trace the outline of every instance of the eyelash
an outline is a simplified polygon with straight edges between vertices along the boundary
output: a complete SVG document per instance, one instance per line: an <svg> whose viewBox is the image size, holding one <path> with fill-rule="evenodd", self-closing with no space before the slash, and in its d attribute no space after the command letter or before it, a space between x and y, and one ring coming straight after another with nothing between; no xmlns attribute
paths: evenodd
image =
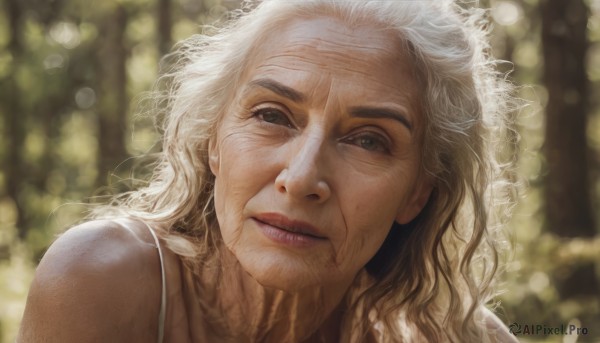
<svg viewBox="0 0 600 343"><path fill-rule="evenodd" d="M390 149L389 142L380 134L370 131L369 131L356 134L342 140L347 143L352 144L370 152L389 153ZM293 129L296 128L289 118L282 110L272 107L262 107L251 110L252 116L258 119L262 122L274 125L278 125ZM360 144L352 143L365 138L370 139L378 146L374 149L363 147ZM264 116L269 113L274 113L278 115L278 119L285 119L286 124L278 123L266 120Z"/></svg>
<svg viewBox="0 0 600 343"><path fill-rule="evenodd" d="M356 143L352 143L355 145L367 151L373 152L386 153L390 153L389 144L386 139L381 136L380 134L368 131L366 132L362 132L345 139L344 142L356 142L357 140L368 139L372 140L377 146L373 149L362 146L361 145L362 142Z"/></svg>
<svg viewBox="0 0 600 343"><path fill-rule="evenodd" d="M258 108L251 111L253 117L257 118L263 122L275 125L279 125L284 126L290 128L294 128L294 126L292 122L284 112L276 108L270 107L261 107L263 108ZM285 125L280 123L270 122L272 121L265 120L264 115L269 113L275 113L279 115L279 118L283 118L288 122Z"/></svg>

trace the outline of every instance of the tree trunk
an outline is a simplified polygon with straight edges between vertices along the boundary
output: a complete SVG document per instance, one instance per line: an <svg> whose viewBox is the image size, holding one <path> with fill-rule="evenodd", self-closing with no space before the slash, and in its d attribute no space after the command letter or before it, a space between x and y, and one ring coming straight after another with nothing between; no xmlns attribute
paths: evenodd
<svg viewBox="0 0 600 343"><path fill-rule="evenodd" d="M126 64L128 51L125 40L125 32L128 20L126 9L119 5L114 9L114 13L104 18L101 27L99 59L97 63L99 70L99 82L100 86L99 93L99 131L98 138L99 142L98 173L97 185L105 185L115 168L127 158L127 152L125 146L125 136L127 121L127 114L128 106Z"/></svg>
<svg viewBox="0 0 600 343"><path fill-rule="evenodd" d="M589 152L586 139L586 123L589 99L589 91L585 59L588 47L587 36L588 9L582 0L546 0L541 3L542 27L542 39L544 59L544 82L548 92L548 101L546 109L546 136L544 150L546 156L548 171L545 181L545 206L548 230L560 237L570 238L577 237L593 237L596 233L592 208L588 170L588 156ZM592 263L573 269L571 274L562 276L563 280L558 286L562 298L568 298L573 296L598 294L598 287Z"/></svg>
<svg viewBox="0 0 600 343"><path fill-rule="evenodd" d="M158 42L158 50L161 58L170 51L172 43L171 32L172 28L171 9L171 0L158 0L157 9L158 26L157 30Z"/></svg>
<svg viewBox="0 0 600 343"><path fill-rule="evenodd" d="M11 54L13 60L10 73L3 81L1 86L3 107L6 117L5 137L6 157L4 170L6 171L6 194L15 202L17 211L16 227L18 231L18 236L21 240L26 238L28 226L22 200L20 195L24 177L24 172L22 156L23 152L22 148L25 140L25 129L26 113L20 99L19 85L17 81L16 74L23 57L22 23L23 19L23 12L19 0L5 0L7 16L9 20L9 37L8 50Z"/></svg>

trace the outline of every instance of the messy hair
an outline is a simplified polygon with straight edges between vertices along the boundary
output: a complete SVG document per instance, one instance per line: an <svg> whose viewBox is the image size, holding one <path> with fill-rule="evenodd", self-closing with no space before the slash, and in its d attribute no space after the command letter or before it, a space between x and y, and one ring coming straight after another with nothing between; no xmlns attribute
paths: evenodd
<svg viewBox="0 0 600 343"><path fill-rule="evenodd" d="M227 111L253 49L292 18L323 16L335 17L350 25L375 24L396 34L410 55L420 87L420 98L424 121L422 144L422 170L433 178L433 191L423 211L410 224L402 225L395 223L383 245L364 269L374 281L364 290L348 298L351 307L344 322L344 341L359 341L368 332L377 332L380 341L391 342L422 340L433 342L482 342L488 339L479 309L493 298L502 254L509 248L504 227L515 199L514 160L517 136L512 126L515 101L512 95L513 87L497 69L498 61L491 56L488 44L488 27L484 10L447 0L412 1L292 0L247 1L219 26L181 42L167 60L172 62L170 68L160 79L153 94L156 114L161 118L162 150L157 156L153 173L148 183L139 189L116 197L111 205L99 211L97 216L124 214L151 223L173 251L182 257L189 268L193 269L214 253L220 237L213 201L214 176L208 167L208 141L214 137L219 121Z"/></svg>

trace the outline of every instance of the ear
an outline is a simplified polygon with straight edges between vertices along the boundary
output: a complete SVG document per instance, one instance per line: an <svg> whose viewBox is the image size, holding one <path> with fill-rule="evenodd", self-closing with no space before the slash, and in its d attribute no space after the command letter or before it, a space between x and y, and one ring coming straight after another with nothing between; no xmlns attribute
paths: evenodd
<svg viewBox="0 0 600 343"><path fill-rule="evenodd" d="M400 224L406 224L413 220L422 210L424 208L428 201L433 188L433 180L427 176L423 176L425 177L420 177L415 188L414 188L411 196L406 204L400 209L396 218L396 222Z"/></svg>
<svg viewBox="0 0 600 343"><path fill-rule="evenodd" d="M215 142L216 138L214 137L210 139L209 138L208 147L208 159L209 167L214 176L218 174L220 165L219 150L216 143Z"/></svg>

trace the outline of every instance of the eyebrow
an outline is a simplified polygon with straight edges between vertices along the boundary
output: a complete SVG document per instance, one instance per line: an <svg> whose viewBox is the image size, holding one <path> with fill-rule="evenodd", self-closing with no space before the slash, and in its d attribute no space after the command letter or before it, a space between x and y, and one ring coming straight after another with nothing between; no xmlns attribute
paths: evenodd
<svg viewBox="0 0 600 343"><path fill-rule="evenodd" d="M274 80L265 78L254 80L249 83L249 86L253 87L258 86L269 90L281 96L289 99L295 102L306 102L306 96L300 92L294 89L284 85Z"/></svg>
<svg viewBox="0 0 600 343"><path fill-rule="evenodd" d="M413 129L413 126L411 122L404 113L397 111L397 110L385 107L374 107L360 106L358 107L351 107L350 112L351 116L355 117L364 118L385 118L395 120L399 122L407 128L411 133Z"/></svg>
<svg viewBox="0 0 600 343"><path fill-rule="evenodd" d="M395 120L399 122L407 128L412 134L413 126L411 122L404 113L391 108L385 107L358 106L350 108L350 113L352 117L363 118L385 118ZM250 87L260 87L265 88L281 96L300 103L306 101L306 96L302 93L272 79L266 78L262 78L251 81L249 84Z"/></svg>

